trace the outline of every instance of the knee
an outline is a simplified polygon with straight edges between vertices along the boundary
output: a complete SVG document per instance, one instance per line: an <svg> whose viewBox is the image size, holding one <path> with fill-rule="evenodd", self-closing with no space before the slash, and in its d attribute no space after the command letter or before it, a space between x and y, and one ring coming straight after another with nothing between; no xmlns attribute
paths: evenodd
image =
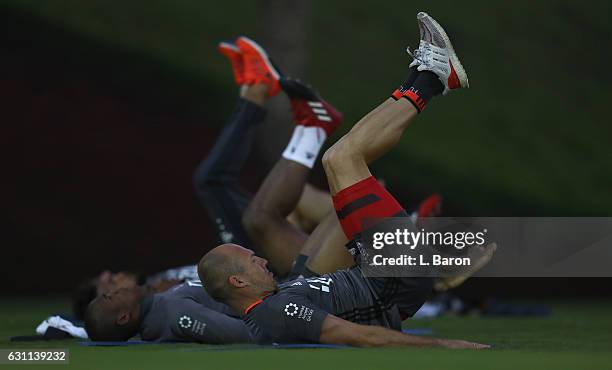
<svg viewBox="0 0 612 370"><path fill-rule="evenodd" d="M354 149L355 147L348 136L346 136L337 141L336 143L326 150L322 158L322 163L324 168L327 173L332 172L337 169L344 165L349 161L356 157L357 154Z"/></svg>
<svg viewBox="0 0 612 370"><path fill-rule="evenodd" d="M243 213L241 221L244 228L251 239L255 240L259 239L257 237L262 235L269 229L271 221L269 215L256 207L254 207L252 202L246 209Z"/></svg>
<svg viewBox="0 0 612 370"><path fill-rule="evenodd" d="M333 162L336 161L336 153L334 153L334 146L332 146L325 151L321 159L324 170L327 172L333 169Z"/></svg>

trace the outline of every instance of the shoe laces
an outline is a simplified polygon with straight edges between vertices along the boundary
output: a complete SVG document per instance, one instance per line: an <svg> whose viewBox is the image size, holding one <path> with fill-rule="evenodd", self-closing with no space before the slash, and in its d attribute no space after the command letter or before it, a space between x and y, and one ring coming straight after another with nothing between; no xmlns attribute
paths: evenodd
<svg viewBox="0 0 612 370"><path fill-rule="evenodd" d="M421 43L418 48L417 48L412 51L408 46L406 50L409 55L415 60L422 64L429 65L430 65L431 61L429 60L430 54L431 53L427 53L427 49L428 45L427 43L421 42Z"/></svg>
<svg viewBox="0 0 612 370"><path fill-rule="evenodd" d="M443 55L434 47L428 42L421 42L418 48L413 51L410 50L410 47L407 47L407 52L412 58L420 63L430 67L436 62L444 63L446 61L444 53Z"/></svg>

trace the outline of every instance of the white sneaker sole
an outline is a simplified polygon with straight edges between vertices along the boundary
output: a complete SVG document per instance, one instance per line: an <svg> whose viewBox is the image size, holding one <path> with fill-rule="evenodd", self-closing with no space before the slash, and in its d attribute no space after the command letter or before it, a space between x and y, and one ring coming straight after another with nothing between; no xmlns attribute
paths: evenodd
<svg viewBox="0 0 612 370"><path fill-rule="evenodd" d="M235 45L231 43L227 42L219 42L219 47L223 48L230 49L236 52L240 52L239 48Z"/></svg>
<svg viewBox="0 0 612 370"><path fill-rule="evenodd" d="M417 15L417 19L428 19L436 30L442 37L448 49L449 53L449 57L452 64L454 68L462 88L469 88L469 80L467 74L458 57L447 34L439 23L425 12L419 12Z"/></svg>

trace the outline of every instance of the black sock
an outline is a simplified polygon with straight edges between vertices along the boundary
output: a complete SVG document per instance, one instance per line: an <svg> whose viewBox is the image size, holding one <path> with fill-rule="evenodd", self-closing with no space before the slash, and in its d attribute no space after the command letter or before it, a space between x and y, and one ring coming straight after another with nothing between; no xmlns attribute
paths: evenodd
<svg viewBox="0 0 612 370"><path fill-rule="evenodd" d="M413 85L417 78L420 73L420 72L417 71L417 66L416 66L409 68L409 74L407 78L401 86L404 87L405 85L407 89L408 88Z"/></svg>
<svg viewBox="0 0 612 370"><path fill-rule="evenodd" d="M414 82L409 86L402 86L408 89L412 87L416 94L420 96L426 103L433 97L442 93L444 89L444 85L442 83L439 79L437 75L429 71L420 71L418 75Z"/></svg>
<svg viewBox="0 0 612 370"><path fill-rule="evenodd" d="M308 256L307 255L299 254L295 259L291 270L288 275L291 279L300 275L304 275L305 268L306 270L305 264L308 258Z"/></svg>
<svg viewBox="0 0 612 370"><path fill-rule="evenodd" d="M408 99L420 113L424 109L428 101L433 97L442 93L444 89L443 85L435 74L429 71L416 72L416 67L413 67L408 79L392 94L392 97L397 100L401 99L403 97Z"/></svg>

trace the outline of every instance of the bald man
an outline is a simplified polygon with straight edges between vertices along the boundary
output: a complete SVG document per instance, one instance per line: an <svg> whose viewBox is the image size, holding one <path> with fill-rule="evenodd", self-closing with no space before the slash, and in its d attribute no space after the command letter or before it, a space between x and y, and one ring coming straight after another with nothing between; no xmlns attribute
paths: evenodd
<svg viewBox="0 0 612 370"><path fill-rule="evenodd" d="M464 341L412 336L400 332L400 317L411 317L424 302L431 290L433 281L429 278L379 278L365 277L359 266L314 278L300 278L278 285L267 266L267 260L236 244L222 244L206 254L198 264L198 273L213 298L225 303L237 312L241 312L253 340L259 343L289 343L312 342L361 346L442 346L452 348L489 348L485 345ZM400 205L372 176L367 165L379 158L398 143L400 136L432 97L456 89L468 86L467 76L451 45L447 34L438 23L425 13L418 13L417 18L421 34L421 44L415 52L408 79L385 101L362 119L324 155L323 162L338 219L354 253L359 254L359 241L364 219L408 216Z"/></svg>

